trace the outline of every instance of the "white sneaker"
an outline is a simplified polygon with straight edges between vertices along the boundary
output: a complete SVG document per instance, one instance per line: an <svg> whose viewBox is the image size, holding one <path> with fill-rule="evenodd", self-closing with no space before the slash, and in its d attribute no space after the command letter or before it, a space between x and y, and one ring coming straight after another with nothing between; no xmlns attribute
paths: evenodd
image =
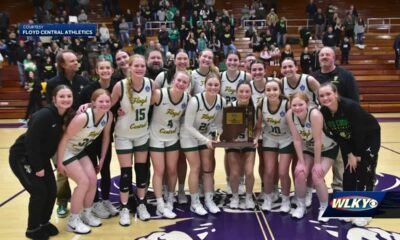
<svg viewBox="0 0 400 240"><path fill-rule="evenodd" d="M159 209L157 206L156 214L159 216L162 216L166 218L171 219L176 218L177 215L172 211L169 209L165 207L163 209Z"/></svg>
<svg viewBox="0 0 400 240"><path fill-rule="evenodd" d="M216 205L214 201L210 200L206 200L205 202L205 206L207 210L208 208L208 211L214 214L219 213L221 211Z"/></svg>
<svg viewBox="0 0 400 240"><path fill-rule="evenodd" d="M119 213L119 218L120 216L119 223L122 226L129 226L131 223L130 215L129 210L128 208L122 208Z"/></svg>
<svg viewBox="0 0 400 240"><path fill-rule="evenodd" d="M81 219L83 223L92 227L98 227L102 225L102 220L97 217L94 216L91 210L90 211L86 211L84 210L81 214Z"/></svg>
<svg viewBox="0 0 400 240"><path fill-rule="evenodd" d="M278 211L286 213L290 212L291 208L290 200L288 199L286 200L282 200L281 207L280 205L280 210Z"/></svg>
<svg viewBox="0 0 400 240"><path fill-rule="evenodd" d="M76 233L81 234L86 234L91 232L91 228L82 222L82 221L78 215L78 217L74 217L70 216L67 225L67 231Z"/></svg>
<svg viewBox="0 0 400 240"><path fill-rule="evenodd" d="M230 201L229 206L231 209L235 209L239 208L239 197L235 197L233 196Z"/></svg>
<svg viewBox="0 0 400 240"><path fill-rule="evenodd" d="M343 217L338 219L341 221L346 222L351 222L354 220L352 218L348 217Z"/></svg>
<svg viewBox="0 0 400 240"><path fill-rule="evenodd" d="M198 215L202 216L207 215L207 211L204 208L201 203L195 203L190 206L190 211L196 213Z"/></svg>
<svg viewBox="0 0 400 240"><path fill-rule="evenodd" d="M232 191L229 181L227 183L226 190L227 194L230 194L228 195L232 194Z"/></svg>
<svg viewBox="0 0 400 240"><path fill-rule="evenodd" d="M323 217L323 215L327 207L325 206L326 207L321 207L319 208L318 221L321 222L325 222L325 223L329 221L329 218L327 217Z"/></svg>
<svg viewBox="0 0 400 240"><path fill-rule="evenodd" d="M110 214L104 205L103 202L95 202L92 207L92 211L96 217L97 216L99 218L106 219L110 217Z"/></svg>
<svg viewBox="0 0 400 240"><path fill-rule="evenodd" d="M363 227L369 224L369 223L371 219L372 218L366 217L356 217L358 218L354 218L352 221L353 224L359 227Z"/></svg>
<svg viewBox="0 0 400 240"><path fill-rule="evenodd" d="M188 199L184 191L179 191L178 194L178 203L181 204L186 204L188 203Z"/></svg>
<svg viewBox="0 0 400 240"><path fill-rule="evenodd" d="M105 208L110 214L112 216L116 216L119 212L117 208L108 200L106 200L102 201L102 202Z"/></svg>
<svg viewBox="0 0 400 240"><path fill-rule="evenodd" d="M293 196L290 201L291 203L292 204L293 204L297 206L298 204L297 196Z"/></svg>
<svg viewBox="0 0 400 240"><path fill-rule="evenodd" d="M262 202L265 200L266 194L265 192L261 192L257 197L257 201Z"/></svg>
<svg viewBox="0 0 400 240"><path fill-rule="evenodd" d="M299 206L295 209L294 209L292 213L291 212L292 217L299 219L303 218L307 211L305 206Z"/></svg>
<svg viewBox="0 0 400 240"><path fill-rule="evenodd" d="M140 220L145 221L149 220L151 216L150 215L148 211L147 210L146 206L144 204L140 204L137 208L137 213Z"/></svg>
<svg viewBox="0 0 400 240"><path fill-rule="evenodd" d="M274 188L274 189L272 193L272 203L276 202L279 198L280 193L278 188Z"/></svg>
<svg viewBox="0 0 400 240"><path fill-rule="evenodd" d="M306 194L305 201L306 207L310 207L312 203L312 198L313 192L312 194L312 189L308 190L307 189Z"/></svg>
<svg viewBox="0 0 400 240"><path fill-rule="evenodd" d="M269 198L266 194L266 198L265 196L264 201L261 207L261 209L267 211L271 211L272 207L272 200L270 196Z"/></svg>
<svg viewBox="0 0 400 240"><path fill-rule="evenodd" d="M255 208L255 204L252 196L247 196L246 194L245 203L245 208L248 209L253 209Z"/></svg>
<svg viewBox="0 0 400 240"><path fill-rule="evenodd" d="M173 209L173 202L172 202L168 200L167 202L166 200L165 207L165 208L169 209L171 212Z"/></svg>

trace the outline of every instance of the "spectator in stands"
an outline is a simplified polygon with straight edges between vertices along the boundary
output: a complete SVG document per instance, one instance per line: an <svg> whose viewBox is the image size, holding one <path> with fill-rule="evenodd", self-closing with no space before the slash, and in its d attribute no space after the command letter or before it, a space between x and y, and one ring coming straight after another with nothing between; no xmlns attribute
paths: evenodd
<svg viewBox="0 0 400 240"><path fill-rule="evenodd" d="M287 24L286 18L285 17L281 17L279 21L277 23L275 28L276 36L278 47L283 47L286 42Z"/></svg>
<svg viewBox="0 0 400 240"><path fill-rule="evenodd" d="M352 39L353 44L355 44L354 33L355 22L356 20L354 16L349 12L347 12L346 15L344 22L344 25L345 37L349 37L347 38Z"/></svg>
<svg viewBox="0 0 400 240"><path fill-rule="evenodd" d="M207 45L208 41L205 35L205 33L203 30L200 34L199 38L197 40L197 52L200 53L205 49L207 48Z"/></svg>
<svg viewBox="0 0 400 240"><path fill-rule="evenodd" d="M179 25L176 23L179 28L180 38L180 44L181 48L185 48L184 47L186 40L186 38L188 35L190 29L190 25L185 16L182 16L180 22L179 20Z"/></svg>
<svg viewBox="0 0 400 240"><path fill-rule="evenodd" d="M264 46L263 50L260 53L260 58L264 63L265 67L266 66L270 65L270 60L271 62L272 58L270 50L268 46Z"/></svg>
<svg viewBox="0 0 400 240"><path fill-rule="evenodd" d="M252 21L248 22L248 24L246 28L245 26L246 30L245 33L245 37L250 38L252 37L255 32L257 32L256 25L255 21Z"/></svg>
<svg viewBox="0 0 400 240"><path fill-rule="evenodd" d="M111 0L102 0L102 4L103 16L106 16L107 17L111 15Z"/></svg>
<svg viewBox="0 0 400 240"><path fill-rule="evenodd" d="M398 34L395 38L393 45L393 48L395 52L395 68L400 69L400 34Z"/></svg>
<svg viewBox="0 0 400 240"><path fill-rule="evenodd" d="M324 46L328 47L332 47L330 48L334 49L336 48L336 37L334 33L333 32L333 28L332 26L328 26L327 30L328 31L324 33L322 41Z"/></svg>
<svg viewBox="0 0 400 240"><path fill-rule="evenodd" d="M350 9L349 10L350 14L352 14L356 19L358 16L358 12L354 6L353 3L351 6L350 4Z"/></svg>
<svg viewBox="0 0 400 240"><path fill-rule="evenodd" d="M280 59L280 63L285 59L287 58L294 59L294 54L293 52L290 44L286 44L284 48L284 51L282 51Z"/></svg>
<svg viewBox="0 0 400 240"><path fill-rule="evenodd" d="M333 30L335 35L336 41L336 46L340 46L340 45L342 38L342 32L344 29L344 25L343 27L342 22L340 18L338 17L337 16L336 21L334 26L334 30Z"/></svg>
<svg viewBox="0 0 400 240"><path fill-rule="evenodd" d="M315 0L310 0L308 4L306 6L306 10L307 16L309 20L313 20L315 15L317 12L317 6L315 2L313 1Z"/></svg>
<svg viewBox="0 0 400 240"><path fill-rule="evenodd" d="M224 56L226 57L229 50L237 51L236 50L236 48L234 44L233 43L233 37L235 37L231 35L230 27L231 26L227 25L225 26L225 30L221 38L221 41L223 45Z"/></svg>
<svg viewBox="0 0 400 240"><path fill-rule="evenodd" d="M168 37L171 44L171 52L174 53L175 53L178 48L179 41L180 37L180 33L176 26L175 22L172 22L171 28L168 31Z"/></svg>
<svg viewBox="0 0 400 240"><path fill-rule="evenodd" d="M5 11L0 11L0 39L6 39L7 37L7 30L9 27L9 17L7 12Z"/></svg>
<svg viewBox="0 0 400 240"><path fill-rule="evenodd" d="M185 50L188 54L189 59L191 66L193 66L196 60L196 55L197 43L195 39L193 31L189 31L189 32L186 38L185 43Z"/></svg>
<svg viewBox="0 0 400 240"><path fill-rule="evenodd" d="M317 44L314 45L314 50L311 54L311 68L312 72L315 72L319 70L320 68L319 59L319 55L320 49L319 49Z"/></svg>
<svg viewBox="0 0 400 240"><path fill-rule="evenodd" d="M121 23L119 25L119 30L121 43L124 47L126 45L131 46L129 34L129 28L128 24L125 19L124 17L122 18L121 19Z"/></svg>
<svg viewBox="0 0 400 240"><path fill-rule="evenodd" d="M105 43L110 39L110 35L109 30L105 23L102 23L102 25L99 30L100 36L100 43Z"/></svg>
<svg viewBox="0 0 400 240"><path fill-rule="evenodd" d="M133 30L134 27L133 22L133 15L130 9L127 9L125 14L124 15L125 20L127 23L129 27L129 32Z"/></svg>
<svg viewBox="0 0 400 240"><path fill-rule="evenodd" d="M51 57L49 56L45 58L45 63L42 70L39 75L42 80L46 82L50 79L56 76L56 69Z"/></svg>
<svg viewBox="0 0 400 240"><path fill-rule="evenodd" d="M136 32L133 39L133 42L136 48L137 39L140 39L141 44L144 45L146 42L146 35L142 31L140 27L139 26L136 30Z"/></svg>
<svg viewBox="0 0 400 240"><path fill-rule="evenodd" d="M214 35L210 38L212 39L208 42L208 46L207 47L213 51L214 56L218 56L221 52L221 44L220 40L215 36L217 35Z"/></svg>
<svg viewBox="0 0 400 240"><path fill-rule="evenodd" d="M25 86L26 82L26 76L24 68L24 60L25 60L28 53L27 49L25 47L25 43L23 40L19 40L18 43L18 45L16 49L16 57L18 68L19 77L20 83L21 86Z"/></svg>
<svg viewBox="0 0 400 240"><path fill-rule="evenodd" d="M164 22L166 19L166 11L165 7L159 7L161 8L157 11L157 15L158 21Z"/></svg>
<svg viewBox="0 0 400 240"><path fill-rule="evenodd" d="M163 49L164 57L169 50L169 40L168 33L166 28L166 24L162 24L159 32L158 33L158 41L161 45Z"/></svg>
<svg viewBox="0 0 400 240"><path fill-rule="evenodd" d="M275 25L279 20L278 16L275 12L275 9L273 8L271 8L269 13L268 14L266 18L266 22L269 27L270 30L273 35L274 35L274 31Z"/></svg>
<svg viewBox="0 0 400 240"><path fill-rule="evenodd" d="M81 23L86 23L88 21L88 17L84 9L81 9L81 11L79 15L78 16L78 22Z"/></svg>
<svg viewBox="0 0 400 240"><path fill-rule="evenodd" d="M139 10L136 14L136 17L133 18L133 28L138 29L136 28L140 28L143 32L145 30L146 20L146 19L142 16L140 11Z"/></svg>
<svg viewBox="0 0 400 240"><path fill-rule="evenodd" d="M360 48L364 48L364 40L365 24L363 19L360 15L355 23L354 30L354 32L356 36L356 46L358 46Z"/></svg>
<svg viewBox="0 0 400 240"><path fill-rule="evenodd" d="M250 17L250 10L247 4L244 4L243 8L241 10L241 26L244 27L245 25L244 21L249 19Z"/></svg>
<svg viewBox="0 0 400 240"><path fill-rule="evenodd" d="M25 79L28 79L29 72L37 73L37 66L35 62L34 62L32 58L32 54L27 52L26 57L23 61L23 65L25 73ZM25 83L25 88L27 88L29 83L27 80ZM30 79L33 80L33 77Z"/></svg>
<svg viewBox="0 0 400 240"><path fill-rule="evenodd" d="M42 106L42 97L41 93L42 87L40 78L38 76L37 72L33 71L29 71L27 74L27 81L29 84L27 85L27 89L29 93L29 99L26 114L24 118L25 122L26 121L32 116L32 114L39 110Z"/></svg>
<svg viewBox="0 0 400 240"><path fill-rule="evenodd" d="M255 52L261 52L261 51L263 48L262 40L261 37L256 33L258 32L254 32L252 38L251 36L249 47L251 47L254 53Z"/></svg>
<svg viewBox="0 0 400 240"><path fill-rule="evenodd" d="M315 31L315 37L316 39L320 39L322 38L322 34L324 30L325 18L324 14L322 13L322 9L318 7L317 12L314 17Z"/></svg>
<svg viewBox="0 0 400 240"><path fill-rule="evenodd" d="M311 30L310 32L309 28L305 27L299 27L300 38L302 43L303 48L304 47L308 47L309 42L311 35Z"/></svg>
<svg viewBox="0 0 400 240"><path fill-rule="evenodd" d="M79 67L78 59L74 52L66 50L58 53L56 57L57 63L58 75L48 81L46 87L46 98L48 103L51 104L53 99L51 95L53 91L53 89L62 84L69 86L71 88L73 95L73 103L72 108L77 110L80 105L79 99L80 99L79 95L84 86L88 85L88 80L77 74ZM67 204L71 196L71 192L68 181L68 178L58 173L57 174L57 205L58 203L57 213L59 217L66 217L68 213Z"/></svg>
<svg viewBox="0 0 400 240"><path fill-rule="evenodd" d="M351 48L351 45L348 38L346 37L345 36L340 46L341 54L341 64L348 64L348 61Z"/></svg>
<svg viewBox="0 0 400 240"><path fill-rule="evenodd" d="M121 19L120 15L115 15L115 17L113 19L112 23L114 30L114 32L115 36L119 36L120 34L119 24L121 23Z"/></svg>
<svg viewBox="0 0 400 240"><path fill-rule="evenodd" d="M307 46L305 47L304 48L302 54L301 52L300 60L300 64L302 72L302 73L309 74L311 70L311 59L312 57Z"/></svg>
<svg viewBox="0 0 400 240"><path fill-rule="evenodd" d="M107 44L109 47L113 56L115 56L116 52L124 47L122 45L120 42L114 34L110 34L110 38L108 42L107 43Z"/></svg>
<svg viewBox="0 0 400 240"><path fill-rule="evenodd" d="M139 38L134 42L134 52L135 54L139 54L144 56L146 51L144 44L143 44Z"/></svg>

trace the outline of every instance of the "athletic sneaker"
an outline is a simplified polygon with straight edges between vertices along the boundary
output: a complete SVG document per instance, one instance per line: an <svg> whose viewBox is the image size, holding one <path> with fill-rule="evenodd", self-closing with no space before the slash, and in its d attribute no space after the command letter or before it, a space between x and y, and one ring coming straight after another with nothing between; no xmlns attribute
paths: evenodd
<svg viewBox="0 0 400 240"><path fill-rule="evenodd" d="M156 215L165 217L166 218L171 219L176 218L177 215L172 211L169 209L165 207L161 209L162 208L157 207L156 214Z"/></svg>
<svg viewBox="0 0 400 240"><path fill-rule="evenodd" d="M310 207L312 203L312 196L313 192L312 194L313 189L311 188L307 188L305 201L306 207Z"/></svg>
<svg viewBox="0 0 400 240"><path fill-rule="evenodd" d="M207 211L204 208L200 202L196 202L198 203L192 203L190 207L190 211L198 215L203 216L207 215Z"/></svg>
<svg viewBox="0 0 400 240"><path fill-rule="evenodd" d="M281 202L280 210L278 211L286 213L290 212L291 208L291 206L290 201L288 196L286 200L282 199L282 204Z"/></svg>
<svg viewBox="0 0 400 240"><path fill-rule="evenodd" d="M70 217L67 224L67 231L76 233L81 234L86 234L91 232L91 228L82 222L81 218L78 216L70 216Z"/></svg>
<svg viewBox="0 0 400 240"><path fill-rule="evenodd" d="M236 197L234 196L233 195L230 201L229 206L231 209L235 209L239 208L239 198L237 195Z"/></svg>
<svg viewBox="0 0 400 240"><path fill-rule="evenodd" d="M366 217L356 217L358 218L354 218L352 221L353 224L359 227L363 227L369 224L369 223L371 219L372 218Z"/></svg>
<svg viewBox="0 0 400 240"><path fill-rule="evenodd" d="M250 195L246 195L245 202L245 208L248 209L253 209L255 208L255 204L252 196Z"/></svg>
<svg viewBox="0 0 400 240"><path fill-rule="evenodd" d="M263 202L265 200L266 194L265 192L261 192L257 197L257 201L259 202Z"/></svg>
<svg viewBox="0 0 400 240"><path fill-rule="evenodd" d="M298 204L296 208L296 209L293 210L291 214L292 216L292 217L300 219L303 218L307 211L304 201L303 199L303 202L299 200L297 202Z"/></svg>
<svg viewBox="0 0 400 240"><path fill-rule="evenodd" d="M274 188L272 194L272 203L276 202L279 198L280 193L278 188Z"/></svg>
<svg viewBox="0 0 400 240"><path fill-rule="evenodd" d="M219 213L221 210L217 206L214 201L210 200L206 200L205 202L205 206L208 211L214 214Z"/></svg>
<svg viewBox="0 0 400 240"><path fill-rule="evenodd" d="M269 197L266 193L265 196L264 201L261 207L262 210L267 211L271 211L272 207L272 203L271 194Z"/></svg>
<svg viewBox="0 0 400 240"><path fill-rule="evenodd" d="M129 209L125 207L121 209L119 213L120 218L119 220L119 224L122 226L128 226L132 223L131 222L130 216Z"/></svg>
<svg viewBox="0 0 400 240"><path fill-rule="evenodd" d="M102 200L102 203L107 211L109 212L111 216L116 216L119 212L117 208L108 200L104 200L103 202Z"/></svg>
<svg viewBox="0 0 400 240"><path fill-rule="evenodd" d="M94 214L96 216L103 219L106 219L110 217L110 214L104 205L103 202L96 202L93 204L92 211Z"/></svg>
<svg viewBox="0 0 400 240"><path fill-rule="evenodd" d="M44 232L48 234L48 236L54 236L59 234L59 232L56 226L49 222L48 222L45 224L41 225L41 228Z"/></svg>
<svg viewBox="0 0 400 240"><path fill-rule="evenodd" d="M68 212L67 205L63 204L59 204L57 210L57 214L59 218L65 218L68 214Z"/></svg>
<svg viewBox="0 0 400 240"><path fill-rule="evenodd" d="M147 210L146 206L144 204L140 204L137 208L137 213L140 220L145 221L149 220L151 216L150 215L148 211Z"/></svg>
<svg viewBox="0 0 400 240"><path fill-rule="evenodd" d="M165 208L169 209L171 212L173 209L173 202L172 202L168 200L167 200L165 204Z"/></svg>
<svg viewBox="0 0 400 240"><path fill-rule="evenodd" d="M178 191L178 203L181 204L186 204L188 203L188 199L184 191Z"/></svg>
<svg viewBox="0 0 400 240"><path fill-rule="evenodd" d="M323 217L323 215L327 207L327 206L322 207L322 206L319 208L318 221L322 222L326 222L325 223L329 221L329 218L327 217Z"/></svg>
<svg viewBox="0 0 400 240"><path fill-rule="evenodd" d="M91 210L87 211L84 210L81 214L81 219L83 223L92 227L98 227L102 225L102 220L94 216Z"/></svg>

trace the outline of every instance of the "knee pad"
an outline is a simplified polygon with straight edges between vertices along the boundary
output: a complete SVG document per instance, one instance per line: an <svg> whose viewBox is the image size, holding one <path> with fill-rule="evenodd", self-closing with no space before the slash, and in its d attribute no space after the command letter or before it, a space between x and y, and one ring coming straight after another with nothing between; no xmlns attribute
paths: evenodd
<svg viewBox="0 0 400 240"><path fill-rule="evenodd" d="M121 167L121 172L120 181L119 185L121 193L122 192L128 192L130 189L132 182L132 167L123 167L122 169Z"/></svg>
<svg viewBox="0 0 400 240"><path fill-rule="evenodd" d="M136 176L136 183L138 188L145 188L146 186L147 177L149 169L146 167L146 163L135 163L135 167L134 165Z"/></svg>

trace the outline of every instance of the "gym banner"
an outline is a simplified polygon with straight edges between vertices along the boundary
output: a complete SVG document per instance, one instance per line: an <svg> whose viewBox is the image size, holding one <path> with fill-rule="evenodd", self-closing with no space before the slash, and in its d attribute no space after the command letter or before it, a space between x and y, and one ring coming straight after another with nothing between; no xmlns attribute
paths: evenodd
<svg viewBox="0 0 400 240"><path fill-rule="evenodd" d="M400 218L400 192L334 192L330 197L327 208L323 216L326 217L336 218L351 217L363 217L386 218Z"/></svg>
<svg viewBox="0 0 400 240"><path fill-rule="evenodd" d="M94 37L96 34L96 23L86 23L82 24L78 23L72 23L68 24L19 24L19 36L44 36L61 37L65 36L80 37Z"/></svg>

